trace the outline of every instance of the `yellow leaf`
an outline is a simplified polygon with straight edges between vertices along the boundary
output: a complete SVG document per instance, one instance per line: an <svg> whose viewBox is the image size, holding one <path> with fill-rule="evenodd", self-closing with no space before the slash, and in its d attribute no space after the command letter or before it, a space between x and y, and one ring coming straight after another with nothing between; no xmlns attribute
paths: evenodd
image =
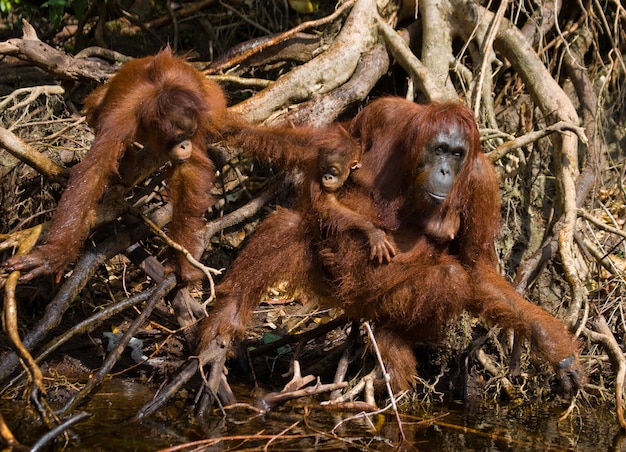
<svg viewBox="0 0 626 452"><path fill-rule="evenodd" d="M318 10L319 5L319 1L303 0L288 0L290 7L299 13L304 14L312 13Z"/></svg>

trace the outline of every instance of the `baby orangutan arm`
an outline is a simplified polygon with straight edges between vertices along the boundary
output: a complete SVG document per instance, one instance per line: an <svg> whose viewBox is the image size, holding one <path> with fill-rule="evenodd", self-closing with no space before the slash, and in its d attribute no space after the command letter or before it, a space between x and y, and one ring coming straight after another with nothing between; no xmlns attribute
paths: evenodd
<svg viewBox="0 0 626 452"><path fill-rule="evenodd" d="M396 255L396 250L393 244L389 240L385 232L376 226L364 216L342 204L337 198L336 193L322 192L318 198L314 203L314 210L320 213L323 223L327 224L333 233L351 230L357 230L362 232L367 238L370 248L370 259L380 264L391 262L392 257Z"/></svg>

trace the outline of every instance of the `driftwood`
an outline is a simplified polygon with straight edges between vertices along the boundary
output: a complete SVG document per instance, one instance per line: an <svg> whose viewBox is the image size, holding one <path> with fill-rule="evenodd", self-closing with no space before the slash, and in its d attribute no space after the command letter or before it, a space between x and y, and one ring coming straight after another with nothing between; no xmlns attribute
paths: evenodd
<svg viewBox="0 0 626 452"><path fill-rule="evenodd" d="M50 73L59 79L72 81L87 80L106 81L111 75L114 68L103 66L97 61L72 57L44 43L38 38L35 29L24 19L23 24L24 36L20 39L10 39L0 44L0 54L15 56L30 62Z"/></svg>

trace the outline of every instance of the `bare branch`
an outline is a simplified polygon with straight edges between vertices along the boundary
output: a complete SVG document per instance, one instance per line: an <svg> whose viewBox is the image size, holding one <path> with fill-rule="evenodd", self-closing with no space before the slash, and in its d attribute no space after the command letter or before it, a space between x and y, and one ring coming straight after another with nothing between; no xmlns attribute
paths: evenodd
<svg viewBox="0 0 626 452"><path fill-rule="evenodd" d="M290 71L272 85L251 98L233 107L234 111L240 114L253 123L264 121L268 118L280 115L281 111L292 104L324 94L346 82L352 75L362 54L374 44L376 40L375 26L376 8L376 0L358 0L353 7L348 18L339 34L324 52L309 62Z"/></svg>

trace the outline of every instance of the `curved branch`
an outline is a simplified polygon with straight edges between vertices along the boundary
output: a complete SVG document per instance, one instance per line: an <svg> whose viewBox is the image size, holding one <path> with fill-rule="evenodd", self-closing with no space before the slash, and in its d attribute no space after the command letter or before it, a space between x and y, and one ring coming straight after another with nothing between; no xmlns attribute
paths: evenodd
<svg viewBox="0 0 626 452"><path fill-rule="evenodd" d="M444 100L457 99L458 95L454 88L449 75L451 63L455 60L452 51L452 24L449 19L451 14L451 4L446 0L422 0L419 5L422 16L422 42L421 57L424 64L431 72L431 76L439 87L444 97L438 100Z"/></svg>
<svg viewBox="0 0 626 452"><path fill-rule="evenodd" d="M32 63L54 76L64 80L91 80L104 81L110 77L111 71L103 69L102 65L93 60L73 58L42 42L37 36L35 29L23 18L23 25L24 35L22 39L10 39L0 44L0 54L11 55Z"/></svg>
<svg viewBox="0 0 626 452"><path fill-rule="evenodd" d="M431 101L444 100L448 94L437 84L429 70L412 52L408 45L396 31L382 19L378 17L377 22L379 32L387 47L390 52L398 62L411 76L426 97Z"/></svg>
<svg viewBox="0 0 626 452"><path fill-rule="evenodd" d="M492 151L486 154L492 162L496 162L512 151L532 143L555 132L572 131L578 135L582 143L587 143L587 140L584 129L563 121L560 121L538 131L533 131L509 141L505 142Z"/></svg>
<svg viewBox="0 0 626 452"><path fill-rule="evenodd" d="M327 50L309 62L292 70L278 80L272 85L249 99L234 106L232 110L241 115L254 124L261 122L292 104L324 94L341 85L350 79L362 54L376 42L375 19L377 13L375 0L358 0L355 4L340 33L329 46Z"/></svg>
<svg viewBox="0 0 626 452"><path fill-rule="evenodd" d="M342 5L334 12L326 17L316 20L304 22L293 28L285 32L276 34L255 40L251 43L250 41L243 43L244 48L241 46L236 46L217 60L212 62L205 71L205 74L213 74L227 70L229 68L241 63L251 57L262 52L267 49L295 36L308 28L318 27L332 22L354 4L355 0L349 0Z"/></svg>
<svg viewBox="0 0 626 452"><path fill-rule="evenodd" d="M12 155L24 163L30 166L51 181L64 184L69 173L68 170L62 167L49 158L39 152L13 133L6 129L0 127L0 146Z"/></svg>
<svg viewBox="0 0 626 452"><path fill-rule="evenodd" d="M505 56L523 80L529 92L546 117L553 122L564 121L575 125L579 124L578 114L570 100L549 72L521 32L507 20L503 19L494 42L495 49ZM556 178L559 182L562 205L562 225L558 234L559 250L565 274L571 289L572 300L569 307L566 321L570 326L575 323L585 297L583 285L574 265L574 232L577 213L575 181L579 174L578 163L578 139L575 133L566 131L553 141L555 145L554 155ZM488 34L487 25L494 20L494 14L481 6L467 0L451 0L457 17L468 37L474 33L478 42L483 41Z"/></svg>
<svg viewBox="0 0 626 452"><path fill-rule="evenodd" d="M336 120L345 111L348 106L365 99L379 79L388 71L390 63L387 50L383 44L376 44L362 55L351 79L334 90L325 95L300 104L289 111L282 120L295 125L305 124L312 127L322 127Z"/></svg>

